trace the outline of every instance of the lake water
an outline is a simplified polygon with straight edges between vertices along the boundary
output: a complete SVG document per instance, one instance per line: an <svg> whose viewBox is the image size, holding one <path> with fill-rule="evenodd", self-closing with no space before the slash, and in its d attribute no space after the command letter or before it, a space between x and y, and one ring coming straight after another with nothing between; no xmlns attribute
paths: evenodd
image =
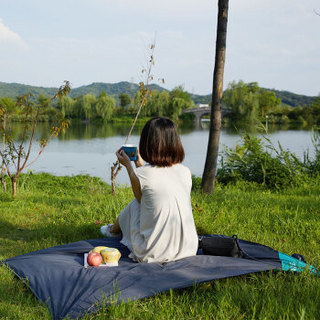
<svg viewBox="0 0 320 320"><path fill-rule="evenodd" d="M129 126L125 125L121 125L109 124L97 126L93 125L77 124L71 127L64 135L51 141L41 156L32 166L28 168L36 172L47 172L56 175L69 175L86 174L99 177L110 184L110 169L112 165L116 160L115 151L122 145L129 130ZM194 175L201 176L204 168L208 138L208 124L202 121L202 128L195 130L192 126L179 128L181 139L185 149L185 159L184 164L189 167ZM309 130L273 130L268 136L275 146L279 141L284 149L288 149L293 152L299 157L303 157L304 152L309 149L311 156L314 150L312 143L312 132ZM221 134L220 143L220 152L227 146L231 148L241 141L241 134L235 132L227 129L223 129ZM128 143L138 144L141 127L136 127ZM117 184L128 184L129 182L124 168L117 177ZM41 124L37 134L39 138L47 129L46 124ZM30 159L35 156L36 144Z"/></svg>

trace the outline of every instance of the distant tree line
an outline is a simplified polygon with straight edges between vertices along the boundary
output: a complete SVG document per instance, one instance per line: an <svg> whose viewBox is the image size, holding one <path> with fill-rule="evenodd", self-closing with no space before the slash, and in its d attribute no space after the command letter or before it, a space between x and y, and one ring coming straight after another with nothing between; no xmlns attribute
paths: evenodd
<svg viewBox="0 0 320 320"><path fill-rule="evenodd" d="M90 93L73 98L69 96L64 96L57 102L50 101L50 98L40 93L39 98L34 98L34 103L41 106L41 113L39 117L39 121L51 121L59 112L64 118L75 119L79 119L87 122L100 119L104 122L112 121L113 118L124 115L131 115L135 114L141 102L142 96L139 90L132 98L126 93L121 93L117 100L121 102L118 105L114 96L108 94L104 90L97 96ZM170 92L153 90L146 104L141 112L142 116L167 116L173 119L177 120L184 109L196 107L189 93L180 86ZM13 121L18 121L21 117L19 109L16 104L16 100L9 97L0 98L0 105L5 108Z"/></svg>
<svg viewBox="0 0 320 320"><path fill-rule="evenodd" d="M284 103L273 90L269 90L260 88L257 82L245 83L241 81L232 81L224 92L223 105L230 111L226 117L231 121L238 121L253 122L259 120L264 122L267 118L270 123L277 123L282 124L292 122L314 124L320 125L320 97L315 98L310 105L303 104L297 107L293 107ZM135 114L141 102L141 94L138 90L133 96L125 92L115 95L109 95L103 90L97 96L92 93L83 94L76 97L65 96L58 101L50 101L50 97L42 94L34 98L34 103L41 106L41 113L39 117L39 121L52 121L58 114L70 119L78 119L87 122L97 120L108 122L123 116L131 116ZM153 90L148 100L140 115L146 117L155 116L167 116L175 120L181 119L183 109L196 107L193 96L179 86L170 91L163 91ZM20 121L21 117L20 111L16 104L17 100L9 97L2 97L0 100L0 106L6 109L13 121Z"/></svg>
<svg viewBox="0 0 320 320"><path fill-rule="evenodd" d="M249 122L253 122L257 120L264 120L268 119L269 122L282 124L289 122L296 122L320 125L320 96L313 100L311 106L303 105L298 107L294 107L284 104L280 98L278 98L275 92L260 88L257 82L245 83L242 80L237 82L233 81L228 86L224 93L223 101L224 105L230 111L227 117L233 120L237 120Z"/></svg>

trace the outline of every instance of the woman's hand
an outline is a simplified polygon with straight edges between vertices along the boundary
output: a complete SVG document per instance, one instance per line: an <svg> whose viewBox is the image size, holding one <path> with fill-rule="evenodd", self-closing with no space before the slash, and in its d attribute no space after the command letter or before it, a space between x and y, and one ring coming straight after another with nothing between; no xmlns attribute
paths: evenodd
<svg viewBox="0 0 320 320"><path fill-rule="evenodd" d="M139 150L139 146L137 149L137 160L135 160L135 164L136 168L140 167L144 165L144 161L141 156Z"/></svg>
<svg viewBox="0 0 320 320"><path fill-rule="evenodd" d="M119 149L116 153L119 162L125 167L126 167L131 184L133 192L138 202L140 203L142 195L140 183L138 177L137 177L131 164L130 158L127 155L122 149ZM135 160L138 161L140 160Z"/></svg>
<svg viewBox="0 0 320 320"><path fill-rule="evenodd" d="M116 155L118 159L119 162L128 169L128 168L132 167L130 159L127 155L122 149L121 147L116 153Z"/></svg>

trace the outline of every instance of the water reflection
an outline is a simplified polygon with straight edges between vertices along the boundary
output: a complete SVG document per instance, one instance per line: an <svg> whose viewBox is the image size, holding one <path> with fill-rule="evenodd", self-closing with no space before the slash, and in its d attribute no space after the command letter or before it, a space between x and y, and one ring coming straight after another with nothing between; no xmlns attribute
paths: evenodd
<svg viewBox="0 0 320 320"><path fill-rule="evenodd" d="M81 139L79 140L87 139L102 138L113 137L118 135L125 136L128 134L130 128L129 124L118 123L94 124L84 124L80 122L74 122L71 126L65 133L60 136L59 140L66 140ZM143 125L136 125L133 131L133 135L140 135Z"/></svg>
<svg viewBox="0 0 320 320"><path fill-rule="evenodd" d="M131 124L125 123L83 123L79 121L74 121L65 133L61 133L58 138L60 141L77 140L88 140L98 138L106 138L118 136L126 136L130 130ZM300 123L286 124L268 124L262 123L258 124L254 124L239 122L234 122L232 123L224 123L222 127L225 133L232 135L242 135L246 133L255 134L275 133L279 131L300 130L310 131L311 127L307 127ZM209 119L203 119L200 124L195 124L192 122L186 122L178 126L179 135L188 134L195 131L208 131L210 124ZM48 137L51 126L49 123L39 123L35 135L38 140ZM14 123L12 126L12 132L15 139L20 140L24 131L24 126L19 123ZM134 129L132 135L140 136L144 124L137 124Z"/></svg>
<svg viewBox="0 0 320 320"><path fill-rule="evenodd" d="M307 126L301 123L290 123L278 124L263 122L252 124L253 123L237 122L231 123L226 123L222 126L228 134L243 134L247 133L254 134L264 134L266 133L271 134L279 131L298 130L302 130L309 131L313 128L311 126Z"/></svg>
<svg viewBox="0 0 320 320"><path fill-rule="evenodd" d="M130 128L130 124L117 123L99 124L84 124L80 122L74 122L70 128L57 139L53 139L49 144L37 162L36 162L29 168L37 172L48 172L57 175L65 175L88 174L93 176L97 176L110 183L110 169L114 161L116 161L115 152L124 142ZM198 176L202 174L205 160L208 140L209 121L202 121L200 128L195 127L192 122L183 125L178 128L186 152L185 164L191 169L192 173ZM279 140L284 149L288 149L293 152L299 157L303 157L303 153L307 150L314 150L311 142L312 132L307 130L292 130L289 126L285 127L269 126L268 130L270 139L276 146ZM256 127L240 128L235 125L222 128L220 143L220 152L226 147L233 148L237 144L241 142L241 135L245 132L255 133L260 136L263 132L263 128ZM48 123L40 123L37 130L36 135L37 140L46 136L50 127ZM139 144L139 138L143 125L137 125L134 130L129 142ZM118 184L129 183L125 170L121 170L117 180ZM15 123L14 128L15 137L21 137L23 131L21 125ZM31 159L35 156L38 149L38 145L34 144Z"/></svg>

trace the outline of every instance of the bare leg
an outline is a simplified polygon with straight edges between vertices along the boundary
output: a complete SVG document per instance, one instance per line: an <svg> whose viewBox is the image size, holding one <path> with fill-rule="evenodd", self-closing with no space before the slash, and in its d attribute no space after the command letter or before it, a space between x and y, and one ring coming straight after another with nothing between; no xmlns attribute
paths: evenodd
<svg viewBox="0 0 320 320"><path fill-rule="evenodd" d="M119 219L118 217L110 229L110 232L116 234L121 233L121 231L119 223Z"/></svg>

